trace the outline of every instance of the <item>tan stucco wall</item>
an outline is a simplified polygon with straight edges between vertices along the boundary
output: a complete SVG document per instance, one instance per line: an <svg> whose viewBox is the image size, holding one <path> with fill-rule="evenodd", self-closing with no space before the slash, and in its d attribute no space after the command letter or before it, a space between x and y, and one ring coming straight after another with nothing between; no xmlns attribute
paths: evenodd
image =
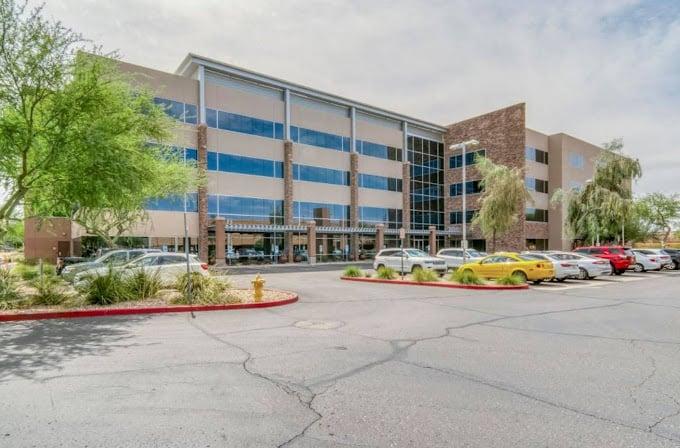
<svg viewBox="0 0 680 448"><path fill-rule="evenodd" d="M293 157L294 163L317 166L339 170L350 171L350 158L349 153L308 145L304 145L295 143L293 146Z"/></svg>
<svg viewBox="0 0 680 448"><path fill-rule="evenodd" d="M153 211L148 211L148 220L137 225L123 235L130 236L167 237L184 236L184 227L183 212ZM187 213L188 234L192 238L198 238L198 213Z"/></svg>
<svg viewBox="0 0 680 448"><path fill-rule="evenodd" d="M351 132L351 120L347 117L335 113L327 112L318 109L305 107L297 104L291 104L291 125L339 135L349 137Z"/></svg>
<svg viewBox="0 0 680 448"><path fill-rule="evenodd" d="M284 102L275 98L228 87L217 85L207 82L205 90L206 106L210 108L267 120L279 122L283 122L284 118Z"/></svg>
<svg viewBox="0 0 680 448"><path fill-rule="evenodd" d="M385 191L365 188L359 188L359 200L358 202L359 206L382 207L387 208L402 209L402 193L398 192Z"/></svg>
<svg viewBox="0 0 680 448"><path fill-rule="evenodd" d="M369 156L359 155L358 162L358 168L360 173L384 176L401 179L402 177L402 162L387 160Z"/></svg>
<svg viewBox="0 0 680 448"><path fill-rule="evenodd" d="M160 71L137 65L124 62L119 62L119 67L122 72L131 74L134 81L138 82L152 90L157 96L196 105L198 104L198 93L199 85L197 80Z"/></svg>
<svg viewBox="0 0 680 448"><path fill-rule="evenodd" d="M327 203L350 205L350 188L346 186L300 181L294 181L294 200L297 201Z"/></svg>
<svg viewBox="0 0 680 448"><path fill-rule="evenodd" d="M282 200L284 196L284 190L283 179L224 172L208 172L208 195L214 195L237 196Z"/></svg>
<svg viewBox="0 0 680 448"><path fill-rule="evenodd" d="M403 148L403 133L401 130L380 125L364 120L357 116L357 118L355 126L357 139L368 141L398 148Z"/></svg>
<svg viewBox="0 0 680 448"><path fill-rule="evenodd" d="M214 151L218 152L279 161L283 161L283 142L279 140L243 134L236 132L225 131L216 129L207 128L208 144L208 151Z"/></svg>

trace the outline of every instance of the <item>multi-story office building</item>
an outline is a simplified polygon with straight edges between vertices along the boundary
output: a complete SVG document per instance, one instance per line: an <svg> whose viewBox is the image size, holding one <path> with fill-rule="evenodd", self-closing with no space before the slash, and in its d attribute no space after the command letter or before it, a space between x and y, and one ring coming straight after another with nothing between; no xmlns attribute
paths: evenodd
<svg viewBox="0 0 680 448"><path fill-rule="evenodd" d="M463 163L474 164L474 154L465 159L448 149L450 145L473 137L481 143L470 152L480 151L493 160L524 169L534 200L512 231L500 239L499 247L518 250L527 247L564 247L570 244L562 232L561 211L550 209L547 195L557 188L574 187L589 177L598 148L562 134L547 136L526 128L523 103L449 126L432 123L199 56L189 54L174 74L121 62L120 68L154 91L157 99L179 123L173 143L187 161L194 161L207 172L207 185L188 197L158 198L148 202L149 219L129 231L131 236L143 237L149 246L183 250L185 208L192 248L206 258L210 247L216 249L217 259L248 250L249 256L286 260L357 258L368 256L384 246L399 245L399 228L406 228L407 245L423 248L460 244L462 219L472 219L480 187L473 165L468 172L468 184L462 186L460 168ZM464 188L469 196L467 217L462 216L460 196ZM472 229L470 236L475 246L484 246L484 239ZM74 228L73 237L82 236Z"/></svg>

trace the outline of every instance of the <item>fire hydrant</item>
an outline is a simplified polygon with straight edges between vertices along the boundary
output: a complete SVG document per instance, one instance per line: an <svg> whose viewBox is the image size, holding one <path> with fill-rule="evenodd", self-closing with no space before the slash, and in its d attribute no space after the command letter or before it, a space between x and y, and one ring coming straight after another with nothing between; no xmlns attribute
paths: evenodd
<svg viewBox="0 0 680 448"><path fill-rule="evenodd" d="M265 285L265 280L258 274L255 279L251 281L252 286L253 284L254 294L254 301L257 302L262 302L264 283Z"/></svg>

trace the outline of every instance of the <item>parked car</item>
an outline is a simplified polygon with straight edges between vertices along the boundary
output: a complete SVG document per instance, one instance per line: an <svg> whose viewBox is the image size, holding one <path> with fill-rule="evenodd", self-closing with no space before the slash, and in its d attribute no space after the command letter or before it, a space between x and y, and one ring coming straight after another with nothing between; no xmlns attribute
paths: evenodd
<svg viewBox="0 0 680 448"><path fill-rule="evenodd" d="M535 284L539 284L543 281L552 279L555 275L553 264L549 261L536 259L526 255L509 252L501 252L482 258L481 260L471 263L466 263L458 268L464 272L468 270L482 277L492 279L498 278L508 275L515 275L520 277L527 281L531 281Z"/></svg>
<svg viewBox="0 0 680 448"><path fill-rule="evenodd" d="M672 257L665 249L660 249L643 249L646 251L653 253L657 257L660 264L661 264L662 268L673 269L675 268Z"/></svg>
<svg viewBox="0 0 680 448"><path fill-rule="evenodd" d="M642 249L633 249L633 252L635 255L636 262L629 268L636 272L640 272L661 270L662 268L661 260L659 255L650 250ZM670 256L668 259L670 260Z"/></svg>
<svg viewBox="0 0 680 448"><path fill-rule="evenodd" d="M159 252L151 252L136 258L124 264L115 266L106 266L96 267L76 274L73 281L75 285L82 284L88 276L97 275L103 275L107 273L109 269L121 272L123 276L128 276L139 270L143 269L151 273L158 272L160 279L163 283L170 283L175 281L177 277L187 272L187 259L185 253ZM189 266L191 271L199 273L203 275L208 275L208 264L200 261L196 255L189 254Z"/></svg>
<svg viewBox="0 0 680 448"><path fill-rule="evenodd" d="M522 255L526 255L532 257L534 257L539 260L545 260L552 263L555 273L554 280L561 282L565 281L568 278L577 278L579 274L579 267L575 260L567 260L561 259L550 253L530 251L531 252L523 252Z"/></svg>
<svg viewBox="0 0 680 448"><path fill-rule="evenodd" d="M548 251L548 253L560 260L573 261L578 265L578 271L577 278L581 280L585 280L594 278L598 276L606 275L608 276L612 274L612 270L611 265L608 260L589 256L579 253L559 251Z"/></svg>
<svg viewBox="0 0 680 448"><path fill-rule="evenodd" d="M92 269L110 266L117 266L122 265L138 257L148 253L160 253L161 249L120 249L108 251L99 257L91 261L87 262L86 261L65 266L61 269L60 273L65 281L72 281L77 274Z"/></svg>
<svg viewBox="0 0 680 448"><path fill-rule="evenodd" d="M672 269L676 270L680 270L680 250L672 248L666 248L662 250L664 251L663 252L671 257L672 263Z"/></svg>
<svg viewBox="0 0 680 448"><path fill-rule="evenodd" d="M447 266L445 260L431 256L425 252L418 249L409 248L405 249L398 249L383 249L375 256L373 266L376 270L382 267L389 267L403 273L408 272L412 272L417 269L430 269L436 271L441 275L447 271ZM403 272L402 269L402 259L403 261Z"/></svg>
<svg viewBox="0 0 680 448"><path fill-rule="evenodd" d="M243 264L249 264L262 263L264 260L264 253L256 250L252 248L246 248L238 250L238 261Z"/></svg>
<svg viewBox="0 0 680 448"><path fill-rule="evenodd" d="M462 248L448 248L439 250L436 256L445 260L448 269L452 269L454 270L466 262L472 262L480 260L483 256L480 253L473 249L468 249L465 254L466 256L465 262L463 258L464 253Z"/></svg>
<svg viewBox="0 0 680 448"><path fill-rule="evenodd" d="M576 252L607 260L610 262L612 269L612 273L616 275L622 275L631 265L635 264L635 256L631 250L620 246L590 246L588 247L580 247L574 250Z"/></svg>

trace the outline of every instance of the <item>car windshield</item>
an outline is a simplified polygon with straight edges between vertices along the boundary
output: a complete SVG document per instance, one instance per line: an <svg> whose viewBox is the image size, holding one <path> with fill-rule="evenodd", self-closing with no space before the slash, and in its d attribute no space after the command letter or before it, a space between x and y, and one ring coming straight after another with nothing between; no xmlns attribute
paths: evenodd
<svg viewBox="0 0 680 448"><path fill-rule="evenodd" d="M545 260L545 257L541 255L537 254L521 254L517 257L524 261L526 261Z"/></svg>
<svg viewBox="0 0 680 448"><path fill-rule="evenodd" d="M471 257L482 257L482 254L479 252L475 250L467 250L467 255Z"/></svg>
<svg viewBox="0 0 680 448"><path fill-rule="evenodd" d="M415 257L425 257L429 255L423 251L416 249L407 249L404 251L407 255Z"/></svg>

